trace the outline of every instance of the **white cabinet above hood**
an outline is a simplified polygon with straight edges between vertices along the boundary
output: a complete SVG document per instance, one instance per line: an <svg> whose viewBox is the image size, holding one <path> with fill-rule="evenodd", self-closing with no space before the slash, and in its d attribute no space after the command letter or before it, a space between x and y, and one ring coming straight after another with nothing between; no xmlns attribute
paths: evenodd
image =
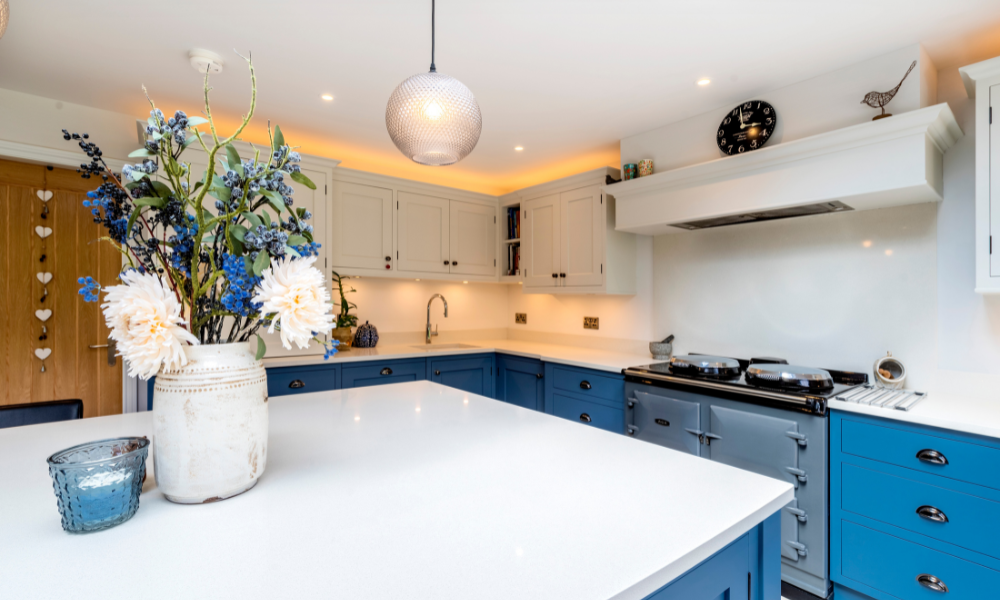
<svg viewBox="0 0 1000 600"><path fill-rule="evenodd" d="M936 201L943 199L942 155L963 135L948 104L941 104L894 116L772 146L743 155L733 156L606 186L605 191L616 198L616 230L648 235L658 235L731 224L846 210L861 210Z"/></svg>

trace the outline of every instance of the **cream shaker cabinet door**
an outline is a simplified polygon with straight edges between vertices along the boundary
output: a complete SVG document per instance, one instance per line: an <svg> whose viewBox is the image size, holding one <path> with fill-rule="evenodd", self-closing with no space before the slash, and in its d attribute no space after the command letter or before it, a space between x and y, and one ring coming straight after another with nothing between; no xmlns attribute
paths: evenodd
<svg viewBox="0 0 1000 600"><path fill-rule="evenodd" d="M450 203L450 243L451 273L471 275L494 275L496 271L496 207L453 200Z"/></svg>
<svg viewBox="0 0 1000 600"><path fill-rule="evenodd" d="M397 265L398 271L434 273L451 273L450 238L450 200L401 191L396 194L398 199L397 220L397 242L399 254Z"/></svg>
<svg viewBox="0 0 1000 600"><path fill-rule="evenodd" d="M393 268L393 193L391 189L334 181L332 187L331 265L334 269L343 267L387 270Z"/></svg>
<svg viewBox="0 0 1000 600"><path fill-rule="evenodd" d="M525 287L551 287L559 285L560 261L560 194L555 194L523 202L522 207L521 238L522 255L521 261Z"/></svg>
<svg viewBox="0 0 1000 600"><path fill-rule="evenodd" d="M560 285L568 287L601 285L603 281L603 233L604 229L602 197L598 187L588 187L561 193L559 197L561 218L560 273Z"/></svg>
<svg viewBox="0 0 1000 600"><path fill-rule="evenodd" d="M990 180L990 238L997 238L997 242L991 242L990 249L990 277L1000 277L1000 247L994 251L993 244L1000 244L1000 85L995 85L990 88L990 105L993 114L998 115L990 125L990 151L989 158Z"/></svg>

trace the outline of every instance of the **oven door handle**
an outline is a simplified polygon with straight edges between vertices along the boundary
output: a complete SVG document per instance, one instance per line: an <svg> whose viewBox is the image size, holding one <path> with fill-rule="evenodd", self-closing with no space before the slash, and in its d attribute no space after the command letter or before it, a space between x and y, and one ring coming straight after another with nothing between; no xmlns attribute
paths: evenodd
<svg viewBox="0 0 1000 600"><path fill-rule="evenodd" d="M786 436L796 441L799 446L803 447L807 447L807 437L803 434L793 431L786 431Z"/></svg>
<svg viewBox="0 0 1000 600"><path fill-rule="evenodd" d="M808 479L806 472L800 469L792 467L786 467L786 471L795 476L800 483L806 483Z"/></svg>

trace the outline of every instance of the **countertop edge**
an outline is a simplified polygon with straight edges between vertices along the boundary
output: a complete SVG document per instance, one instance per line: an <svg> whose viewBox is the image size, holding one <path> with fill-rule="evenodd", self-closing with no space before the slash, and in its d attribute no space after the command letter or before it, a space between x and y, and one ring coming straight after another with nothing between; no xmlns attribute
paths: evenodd
<svg viewBox="0 0 1000 600"><path fill-rule="evenodd" d="M873 407L836 400L831 400L828 405L830 409L894 421L931 427L962 434L975 435L1000 440L1000 423L993 425L967 420L950 418L933 415L921 414L919 410L919 404L912 411L902 411ZM935 401L935 397L931 395L920 403Z"/></svg>

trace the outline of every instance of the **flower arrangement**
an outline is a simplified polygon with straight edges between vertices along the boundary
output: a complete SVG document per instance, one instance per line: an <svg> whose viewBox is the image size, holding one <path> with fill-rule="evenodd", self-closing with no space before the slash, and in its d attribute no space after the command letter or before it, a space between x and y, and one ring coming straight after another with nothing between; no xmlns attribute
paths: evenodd
<svg viewBox="0 0 1000 600"><path fill-rule="evenodd" d="M115 246L127 263L120 276L121 284L103 289L92 277L80 277L83 300L97 302L104 291L103 312L119 353L129 364L130 375L148 379L162 368L175 369L186 364L186 345L246 342L256 335L258 360L267 350L258 330L263 326L271 333L278 332L284 348L306 348L312 340L326 346L325 358L335 353L338 342L317 339L333 328L332 303L322 274L314 265L319 247L313 238L309 210L293 207L293 191L286 178L315 190L316 186L299 169L300 155L285 142L280 127L268 128L272 146L263 152L256 147L252 158L242 158L233 145L250 122L256 109L256 76L252 60L246 57L251 83L250 110L231 136L219 136L210 109L208 72L204 80L204 118L177 111L169 119L151 100L144 147L128 155L143 161L125 166L119 176L108 167L100 148L85 135L63 131L63 139L76 141L91 161L77 169L83 178L100 177L102 181L84 203L108 233L100 239ZM198 180L181 154L195 142L207 153L209 167Z"/></svg>

